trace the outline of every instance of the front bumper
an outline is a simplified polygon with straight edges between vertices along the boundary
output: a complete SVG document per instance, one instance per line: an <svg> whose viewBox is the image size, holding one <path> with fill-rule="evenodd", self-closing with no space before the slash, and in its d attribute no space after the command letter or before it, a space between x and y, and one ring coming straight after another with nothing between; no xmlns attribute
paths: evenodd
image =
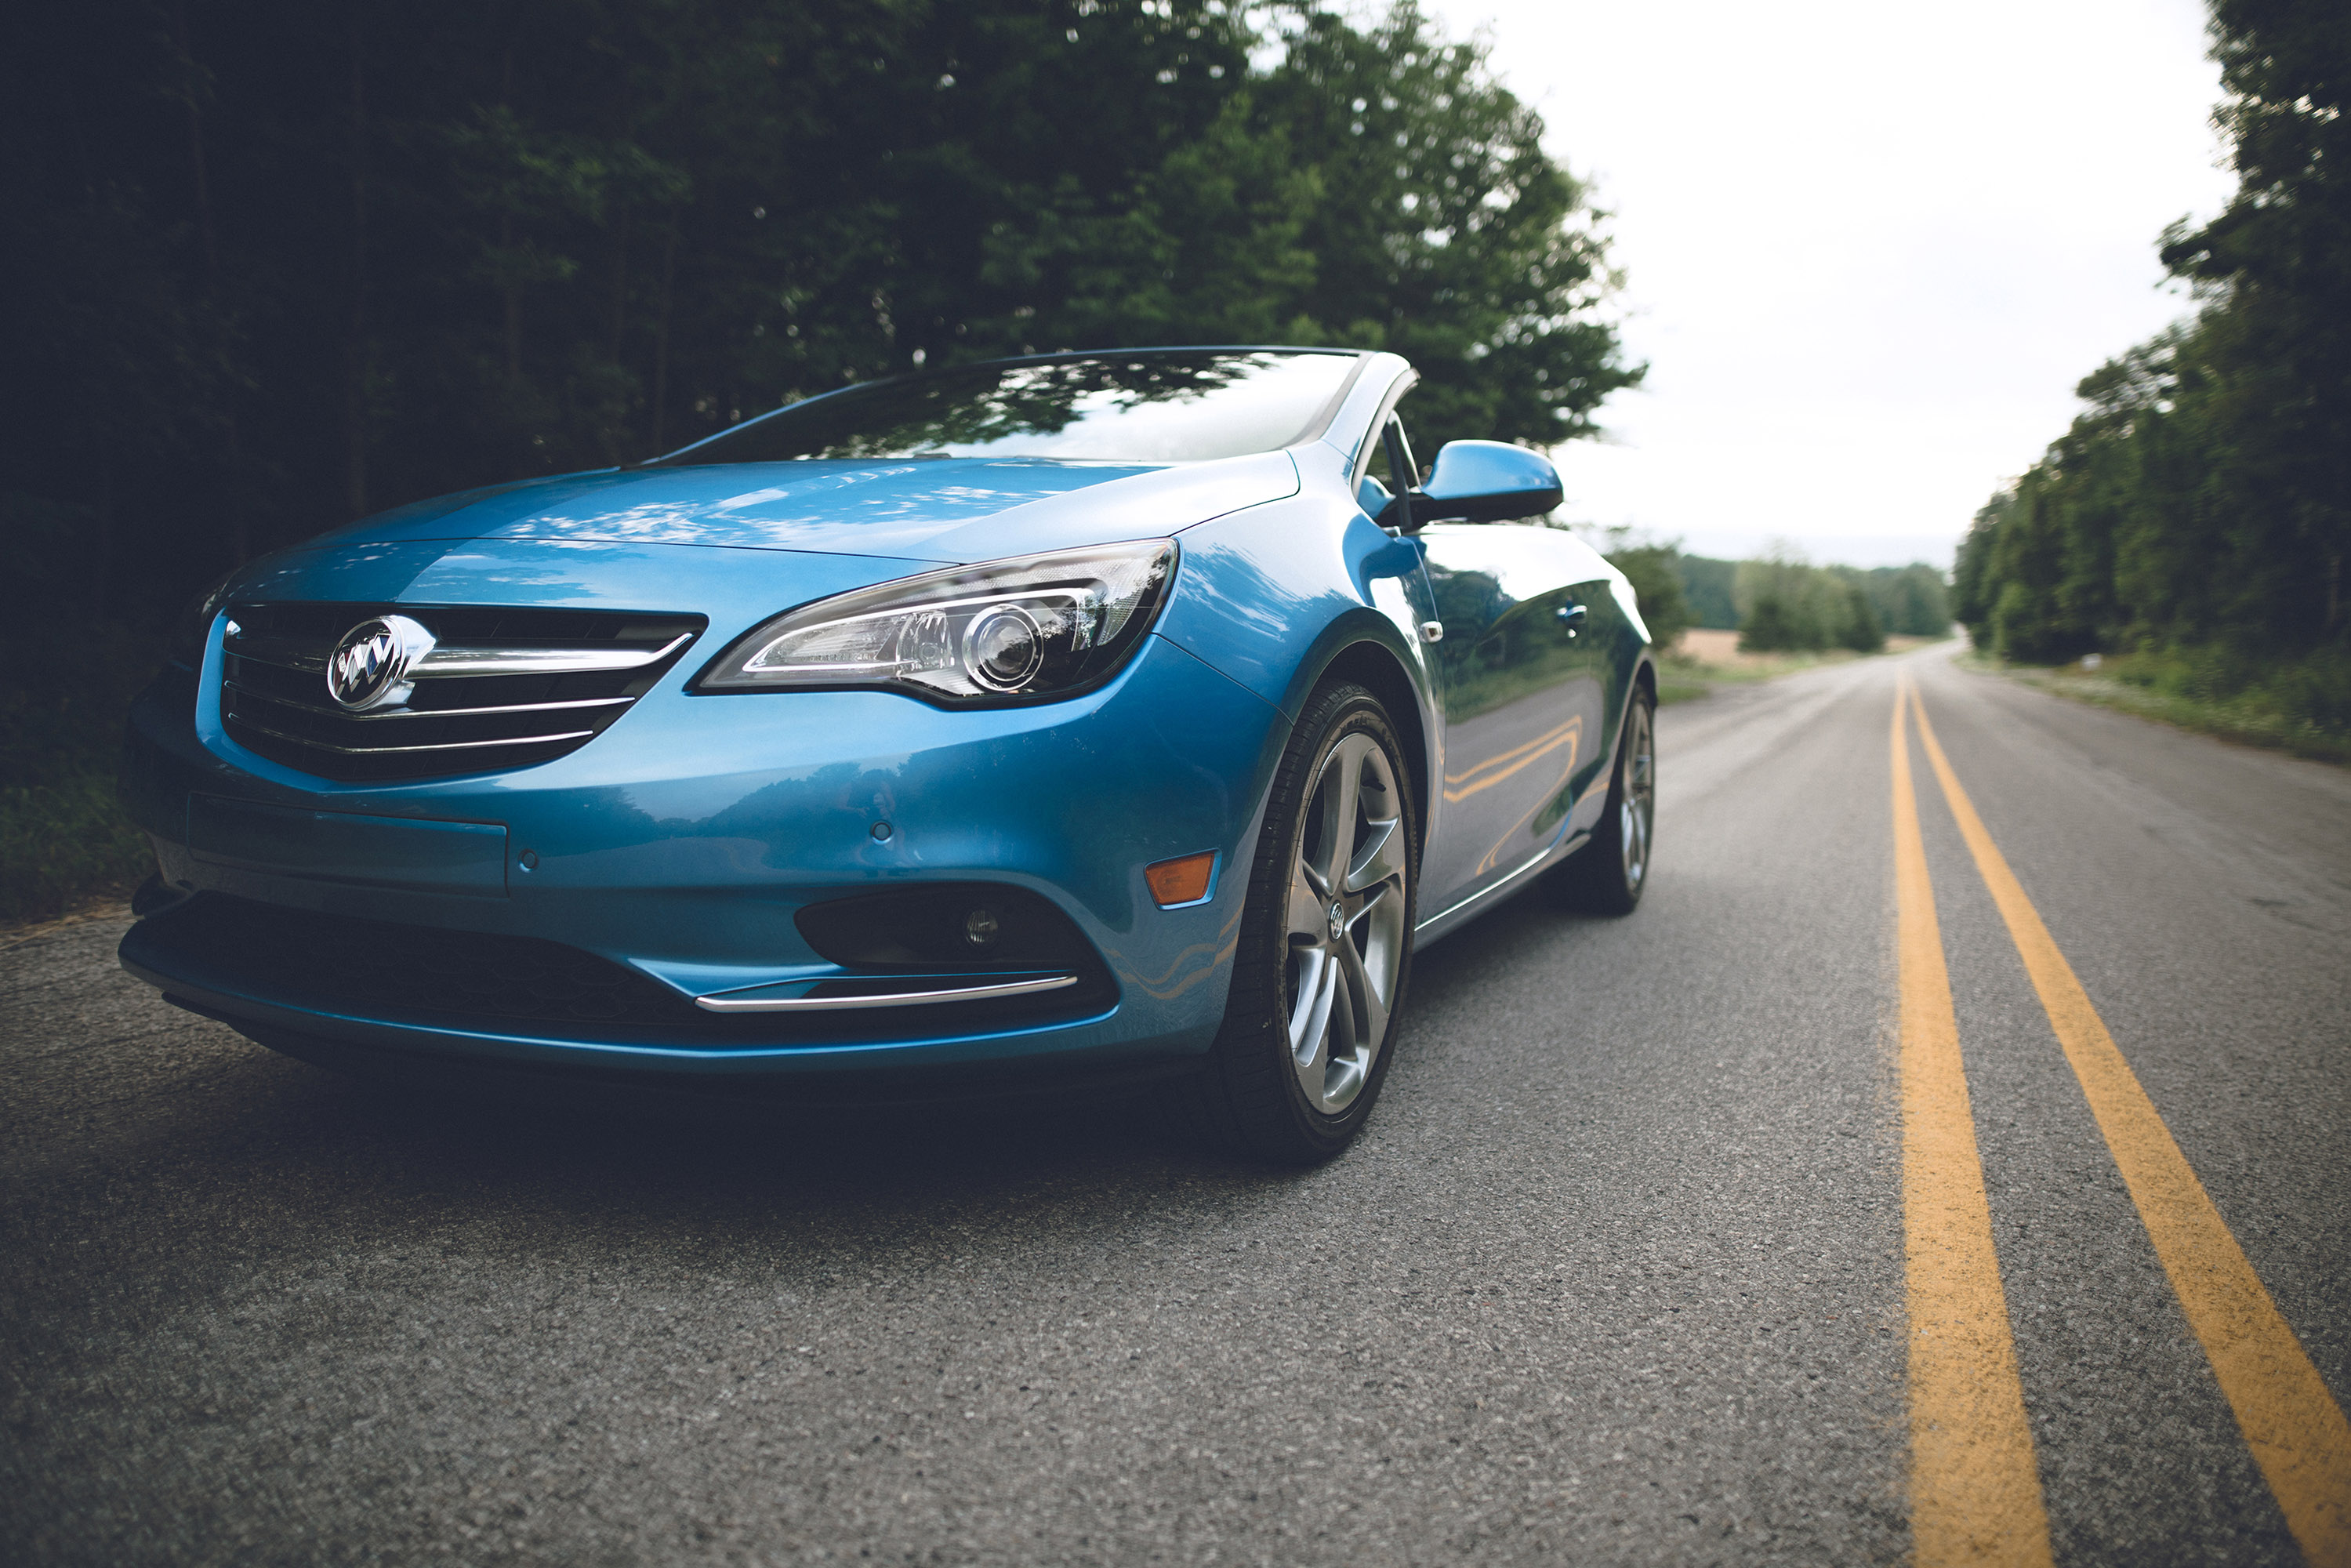
<svg viewBox="0 0 2351 1568"><path fill-rule="evenodd" d="M1071 702L1023 709L954 713L881 692L691 695L672 677L580 751L529 769L390 784L340 784L301 774L244 749L220 727L216 640L203 674L167 675L135 706L122 777L125 803L152 839L168 887L349 922L552 942L624 968L677 999L688 1022L477 1017L427 972L399 997L355 1006L173 937L170 911L135 925L121 947L124 967L177 999L260 1038L541 1066L701 1075L823 1074L1027 1061L1097 1067L1205 1051L1223 1010L1259 810L1283 733L1278 709L1156 635L1109 686ZM805 904L927 883L1009 883L1050 899L1098 952L1113 985L1077 1017L977 1024L948 1009L906 1008L832 1031L728 1018L694 1030L693 998L845 975L809 947L792 916ZM1164 911L1152 902L1141 873L1150 862L1215 849L1219 873L1205 904Z"/></svg>

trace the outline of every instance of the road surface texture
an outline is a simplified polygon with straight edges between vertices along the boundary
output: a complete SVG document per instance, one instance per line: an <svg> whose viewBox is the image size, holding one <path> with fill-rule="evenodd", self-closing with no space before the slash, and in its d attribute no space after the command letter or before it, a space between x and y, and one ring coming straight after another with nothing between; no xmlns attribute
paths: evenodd
<svg viewBox="0 0 2351 1568"><path fill-rule="evenodd" d="M1951 1512L2010 1562L2289 1563L2340 1546L2342 1454L2327 1448L2351 1371L2351 774L2168 731L1954 668L1942 651L1831 667L1666 711L1654 889L1631 919L1578 919L1526 897L1422 955L1386 1096L1354 1151L1305 1174L1200 1155L1146 1116L1025 1112L953 1127L876 1119L827 1129L451 1103L346 1082L168 1007L113 967L119 921L61 926L0 953L0 1559L13 1563L1871 1563L1952 1558ZM2285 1329L2259 1347L2311 1432L2304 1463L2249 1441L2261 1378L2223 1385L1910 720L1905 744L1931 900L1899 900L1890 724L1909 679L1959 785L2216 1212L2203 1242L2237 1249ZM1909 1064L1934 998L1897 927L1933 912L1967 1094L1913 1175L1980 1182L1993 1305L1956 1377L2022 1421L1966 1453L2021 1455L2022 1491L1974 1492L1912 1435L1938 1331L1912 1269L1965 1270L1905 1195L1905 1133L1927 1126Z"/></svg>

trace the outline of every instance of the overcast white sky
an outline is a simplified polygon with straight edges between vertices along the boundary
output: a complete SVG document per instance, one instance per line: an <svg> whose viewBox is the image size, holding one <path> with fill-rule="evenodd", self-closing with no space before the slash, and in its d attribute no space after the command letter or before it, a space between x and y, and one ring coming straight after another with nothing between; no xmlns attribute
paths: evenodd
<svg viewBox="0 0 2351 1568"><path fill-rule="evenodd" d="M2197 0L1980 0L1939 6L1831 0L1761 6L1750 0L1427 0L1427 10L1458 37L1483 29L1499 78L1545 116L1552 152L1595 185L1628 286L1619 303L1632 355L1653 365L1646 390L1614 397L1603 411L1608 443L1574 442L1557 451L1572 517L1635 525L1698 553L1739 557L1786 538L1822 562L1946 564L1970 516L2000 482L2027 467L2074 416L2073 385L2100 363L2187 311L2184 294L2163 286L2155 241L2169 221L2216 211L2232 188L2209 115L2220 94Z"/></svg>

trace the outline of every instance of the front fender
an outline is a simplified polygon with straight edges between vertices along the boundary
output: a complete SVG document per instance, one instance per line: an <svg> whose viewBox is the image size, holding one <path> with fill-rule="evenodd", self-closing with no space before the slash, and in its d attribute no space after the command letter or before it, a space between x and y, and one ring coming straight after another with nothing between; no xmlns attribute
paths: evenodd
<svg viewBox="0 0 2351 1568"><path fill-rule="evenodd" d="M1422 554L1416 541L1387 535L1350 502L1309 496L1289 505L1256 507L1183 532L1183 559L1175 592L1157 631L1295 719L1323 669L1341 649L1359 640L1376 640L1401 662L1425 702L1432 683L1416 630L1427 612Z"/></svg>
<svg viewBox="0 0 2351 1568"><path fill-rule="evenodd" d="M1311 692L1341 659L1360 659L1374 649L1395 676L1383 694L1393 706L1408 697L1409 711L1394 716L1409 729L1406 744L1419 743L1422 781L1441 775L1443 729L1433 674L1417 629L1434 615L1420 544L1379 529L1350 499L1310 493L1292 501L1242 512L1185 531L1176 588L1157 632L1274 706L1294 725ZM1286 729L1272 741L1276 758L1287 738Z"/></svg>

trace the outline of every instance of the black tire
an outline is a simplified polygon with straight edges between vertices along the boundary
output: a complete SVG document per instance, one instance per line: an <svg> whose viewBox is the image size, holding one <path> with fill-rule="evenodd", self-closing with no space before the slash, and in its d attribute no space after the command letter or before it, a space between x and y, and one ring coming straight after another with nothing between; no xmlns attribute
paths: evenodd
<svg viewBox="0 0 2351 1568"><path fill-rule="evenodd" d="M1304 1165L1326 1160L1344 1148L1364 1124L1384 1081L1407 982L1420 847L1413 779L1395 727L1377 698L1360 685L1340 682L1318 690L1308 702L1278 767L1252 862L1226 1017L1194 1092L1199 1119L1212 1140L1279 1163ZM1322 898L1335 897L1327 934L1293 931L1307 912L1322 918ZM1352 771L1344 840L1337 828L1337 795ZM1384 1011L1376 1006L1377 977L1394 964ZM1351 868L1336 878L1315 879L1313 861ZM1301 906L1301 899L1326 881L1330 884ZM1292 1043L1309 1033L1311 1050Z"/></svg>
<svg viewBox="0 0 2351 1568"><path fill-rule="evenodd" d="M1602 819L1586 845L1548 875L1549 892L1560 907L1617 917L1634 913L1648 883L1655 837L1655 699L1646 686L1636 688L1630 704Z"/></svg>

